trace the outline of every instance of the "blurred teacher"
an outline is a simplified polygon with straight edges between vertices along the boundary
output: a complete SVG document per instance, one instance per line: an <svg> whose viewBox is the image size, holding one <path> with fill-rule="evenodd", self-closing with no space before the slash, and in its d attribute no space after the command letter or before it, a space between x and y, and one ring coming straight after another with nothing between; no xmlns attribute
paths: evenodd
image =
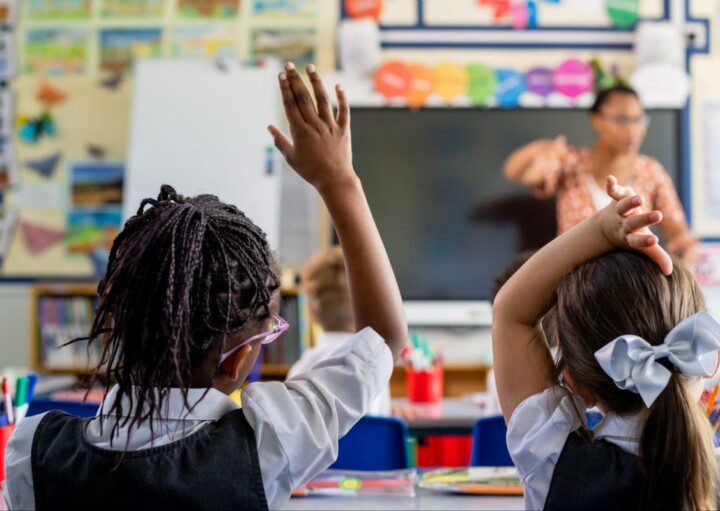
<svg viewBox="0 0 720 511"><path fill-rule="evenodd" d="M615 175L620 183L630 186L643 197L645 208L659 210L664 214L661 226L667 247L671 251L684 256L697 241L689 230L677 193L668 174L659 162L639 153L650 120L643 108L635 91L627 86L616 86L600 92L590 111L590 121L597 138L595 145L589 148L568 148L564 135L552 140L537 140L514 151L505 163L504 172L507 179L520 182L532 188L541 197L557 196L557 220L559 232L564 232L606 206L611 200L604 192L607 175Z"/></svg>

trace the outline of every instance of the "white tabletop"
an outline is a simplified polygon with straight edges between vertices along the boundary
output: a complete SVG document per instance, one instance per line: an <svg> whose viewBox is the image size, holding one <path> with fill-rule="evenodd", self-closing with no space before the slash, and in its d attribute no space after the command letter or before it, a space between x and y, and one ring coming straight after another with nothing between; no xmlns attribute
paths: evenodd
<svg viewBox="0 0 720 511"><path fill-rule="evenodd" d="M389 510L455 510L459 511L470 510L524 510L524 502L522 497L514 496L468 496L437 493L418 489L414 498L404 497L325 497L315 496L292 498L285 510Z"/></svg>

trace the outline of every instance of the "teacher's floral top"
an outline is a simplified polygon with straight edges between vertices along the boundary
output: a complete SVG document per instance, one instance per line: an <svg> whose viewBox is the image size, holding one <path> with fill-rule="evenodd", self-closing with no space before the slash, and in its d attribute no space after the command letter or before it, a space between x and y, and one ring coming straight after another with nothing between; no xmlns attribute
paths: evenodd
<svg viewBox="0 0 720 511"><path fill-rule="evenodd" d="M558 232L562 233L589 217L612 201L598 185L592 173L590 155L590 150L586 148L573 148L571 152L571 164L566 165L559 174L549 175L545 179L556 181L553 186L544 189L554 189L556 195ZM659 162L649 157L641 155L636 158L634 177L632 183L620 183L624 186L630 186L643 197L647 208L662 211L664 219L661 225L665 237L669 238L667 228L669 224L685 223L685 215L674 186L667 172Z"/></svg>

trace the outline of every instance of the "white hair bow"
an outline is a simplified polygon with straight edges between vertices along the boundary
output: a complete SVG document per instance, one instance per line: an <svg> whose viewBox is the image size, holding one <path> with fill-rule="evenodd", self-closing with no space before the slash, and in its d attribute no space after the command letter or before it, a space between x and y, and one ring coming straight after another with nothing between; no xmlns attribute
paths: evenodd
<svg viewBox="0 0 720 511"><path fill-rule="evenodd" d="M622 335L609 343L595 353L596 358L602 368L614 381L619 388L640 394L646 406L650 407L667 385L672 372L657 361L666 357L683 375L694 376L710 376L715 372L718 362L718 351L720 347L720 325L707 312L701 312L684 320L671 330L662 344L654 346L638 336L632 335Z"/></svg>

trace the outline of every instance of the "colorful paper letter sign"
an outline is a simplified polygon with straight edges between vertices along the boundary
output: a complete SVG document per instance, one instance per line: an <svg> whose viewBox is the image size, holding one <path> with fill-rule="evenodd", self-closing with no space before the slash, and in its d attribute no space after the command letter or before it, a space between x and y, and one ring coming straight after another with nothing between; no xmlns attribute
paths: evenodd
<svg viewBox="0 0 720 511"><path fill-rule="evenodd" d="M595 79L595 73L592 67L585 63L577 59L568 59L562 63L556 69L553 76L553 82L557 90L564 95L571 98L575 98L593 90Z"/></svg>
<svg viewBox="0 0 720 511"><path fill-rule="evenodd" d="M409 66L412 75L409 88L406 94L406 100L409 107L414 108L419 108L425 105L428 98L433 91L434 87L434 82L433 71L427 66L419 64Z"/></svg>
<svg viewBox="0 0 720 511"><path fill-rule="evenodd" d="M518 106L520 96L525 90L525 80L524 75L513 70L507 69L499 69L496 71L497 85L495 95L498 101L499 106L508 108L512 108Z"/></svg>
<svg viewBox="0 0 720 511"><path fill-rule="evenodd" d="M352 18L366 18L379 19L382 8L382 0L345 0L344 3L345 10L348 16Z"/></svg>
<svg viewBox="0 0 720 511"><path fill-rule="evenodd" d="M553 70L545 67L536 67L527 72L525 76L526 86L528 91L543 97L545 97L554 92L555 88L553 81Z"/></svg>
<svg viewBox="0 0 720 511"><path fill-rule="evenodd" d="M614 26L621 28L630 28L636 25L639 18L639 0L607 0L607 12Z"/></svg>
<svg viewBox="0 0 720 511"><path fill-rule="evenodd" d="M375 78L375 85L378 92L387 98L404 97L409 89L411 84L412 74L410 67L404 63L399 61L391 61L384 64L376 71Z"/></svg>
<svg viewBox="0 0 720 511"><path fill-rule="evenodd" d="M467 70L463 67L455 63L442 63L435 67L434 71L435 85L435 92L448 103L452 102L456 97L468 92L469 78Z"/></svg>
<svg viewBox="0 0 720 511"><path fill-rule="evenodd" d="M472 101L476 105L485 105L488 98L494 94L497 83L497 78L493 69L483 64L472 64L467 67L470 82L468 94Z"/></svg>

